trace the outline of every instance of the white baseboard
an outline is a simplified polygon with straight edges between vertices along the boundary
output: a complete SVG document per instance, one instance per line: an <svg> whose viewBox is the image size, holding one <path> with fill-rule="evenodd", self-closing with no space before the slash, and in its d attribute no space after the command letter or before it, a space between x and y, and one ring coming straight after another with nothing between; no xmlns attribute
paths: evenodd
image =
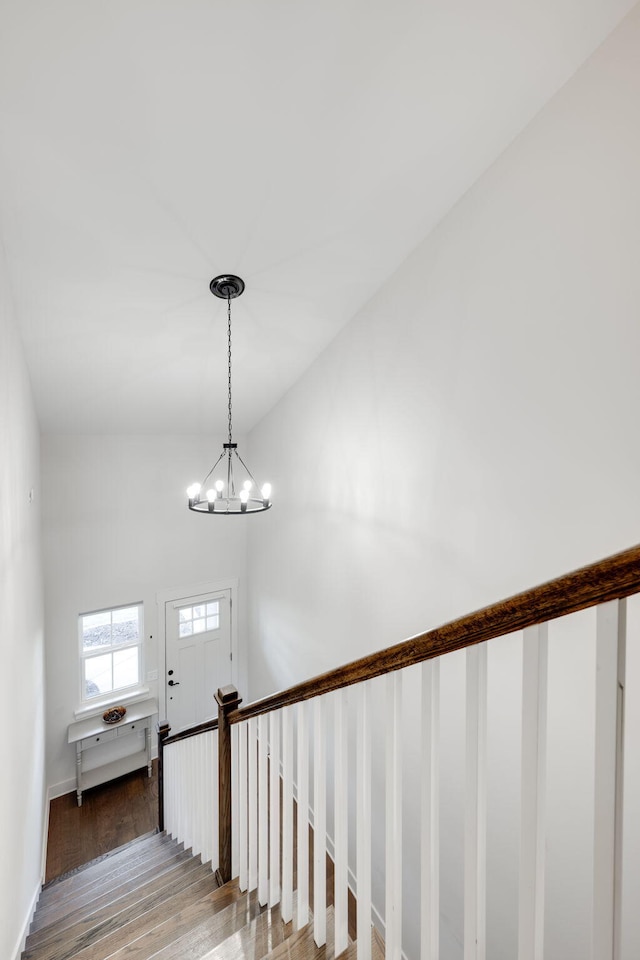
<svg viewBox="0 0 640 960"><path fill-rule="evenodd" d="M26 940L40 894L42 885L39 883L36 889L26 918L17 942L11 955L11 960L20 960L21 954L25 948Z"/></svg>
<svg viewBox="0 0 640 960"><path fill-rule="evenodd" d="M56 784L50 785L48 789L48 801L58 798L72 792L75 793L76 789L76 782L75 777Z"/></svg>
<svg viewBox="0 0 640 960"><path fill-rule="evenodd" d="M49 789L47 789L45 801L45 807L43 819L42 846L41 873L41 884L44 884L46 873L46 865L48 842L49 814L50 814L50 799Z"/></svg>

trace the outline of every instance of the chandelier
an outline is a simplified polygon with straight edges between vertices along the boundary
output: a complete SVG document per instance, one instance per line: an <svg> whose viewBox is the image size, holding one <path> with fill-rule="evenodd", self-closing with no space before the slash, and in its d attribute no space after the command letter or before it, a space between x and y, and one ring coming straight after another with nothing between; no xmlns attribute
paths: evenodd
<svg viewBox="0 0 640 960"><path fill-rule="evenodd" d="M232 389L231 366L231 301L243 293L245 286L243 279L233 275L219 275L210 282L210 290L217 297L227 300L228 356L228 442L223 443L222 453L207 474L202 483L194 483L187 489L189 509L198 512L219 515L238 515L265 511L271 507L271 484L265 483L260 489L248 467L242 459L232 438Z"/></svg>

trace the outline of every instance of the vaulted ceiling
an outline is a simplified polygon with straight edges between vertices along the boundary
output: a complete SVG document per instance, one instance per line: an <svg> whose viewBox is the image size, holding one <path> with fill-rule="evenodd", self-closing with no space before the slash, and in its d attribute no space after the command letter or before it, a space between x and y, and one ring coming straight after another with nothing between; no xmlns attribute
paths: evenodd
<svg viewBox="0 0 640 960"><path fill-rule="evenodd" d="M454 0L154 0L3 0L0 10L0 227L15 310L22 332L42 429L49 432L193 432L222 430L226 416L226 305L209 294L209 279L220 272L236 272L246 280L246 293L233 305L235 425L240 432L252 428L309 364L634 5L625 0Z"/></svg>

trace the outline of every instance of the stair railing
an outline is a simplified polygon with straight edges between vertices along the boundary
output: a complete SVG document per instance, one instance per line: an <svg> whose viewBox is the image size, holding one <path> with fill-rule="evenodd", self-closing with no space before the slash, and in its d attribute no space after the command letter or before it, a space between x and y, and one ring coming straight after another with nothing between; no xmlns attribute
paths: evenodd
<svg viewBox="0 0 640 960"><path fill-rule="evenodd" d="M356 872L358 958L369 960L371 915L371 858L372 680L385 676L386 695L385 790L385 934L387 959L400 960L402 953L402 826L401 711L403 676L409 667L421 664L420 926L422 960L438 960L440 932L439 889L439 676L442 656L466 649L466 727L464 857L464 960L485 960L486 946L487 641L513 634L523 637L520 878L518 922L518 960L540 960L544 950L546 729L548 622L597 605L593 909L590 917L594 960L618 958L620 932L624 693L626 636L626 598L640 591L640 547L638 546L240 708L236 690L230 686L218 692L220 874L225 881L237 875L241 890L256 890L260 905L280 905L283 921L293 920L294 868L297 873L296 929L307 924L309 916L309 750L313 741L313 916L315 941L319 946L326 942L327 799L333 803L334 947L336 957L348 944L347 785L347 688L355 685L357 721L356 748L351 765L356 771ZM327 797L327 716L333 713L333 797ZM297 808L296 844L293 818Z"/></svg>
<svg viewBox="0 0 640 960"><path fill-rule="evenodd" d="M215 719L170 736L170 725L165 721L158 724L158 797L159 829L185 845L185 849L191 849L194 856L199 855L203 863L210 863L212 871L219 871L218 808L217 784L218 776L218 720Z"/></svg>

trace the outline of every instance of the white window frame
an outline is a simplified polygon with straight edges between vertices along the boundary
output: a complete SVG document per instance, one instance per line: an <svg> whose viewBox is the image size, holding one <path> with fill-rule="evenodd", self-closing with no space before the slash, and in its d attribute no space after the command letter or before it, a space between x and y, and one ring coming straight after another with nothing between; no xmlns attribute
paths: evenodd
<svg viewBox="0 0 640 960"><path fill-rule="evenodd" d="M81 612L78 616L80 710L96 708L119 699L127 699L143 690L144 664L144 605L142 601L129 602L95 610ZM87 660L107 654L112 654L117 651L137 648L138 654L138 681L91 697L86 697L85 664ZM83 618L94 615L108 613L112 615L115 611L138 607L139 636L136 642L109 645L98 648L93 652L84 651L83 632Z"/></svg>

